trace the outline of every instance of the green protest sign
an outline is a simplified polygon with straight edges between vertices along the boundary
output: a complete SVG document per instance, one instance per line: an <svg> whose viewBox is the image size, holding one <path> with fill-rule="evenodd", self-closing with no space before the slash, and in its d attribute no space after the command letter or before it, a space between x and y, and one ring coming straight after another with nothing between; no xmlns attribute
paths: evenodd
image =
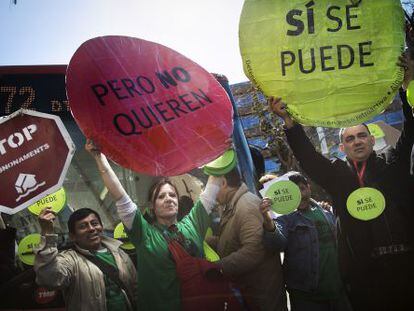
<svg viewBox="0 0 414 311"><path fill-rule="evenodd" d="M22 239L18 245L18 251L17 253L19 258L24 264L29 265L33 265L34 263L35 258L34 249L40 244L41 238L40 234L35 233L37 234L32 234L28 235Z"/></svg>
<svg viewBox="0 0 414 311"><path fill-rule="evenodd" d="M367 187L363 187L356 190L351 193L348 198L346 203L348 212L355 218L361 220L366 221L371 220L376 218L382 214L385 208L385 199L382 193L376 189Z"/></svg>
<svg viewBox="0 0 414 311"><path fill-rule="evenodd" d="M386 0L364 1L354 4L350 1L336 0L289 0L245 0L240 22L239 37L245 75L266 95L281 97L287 103L289 112L299 122L307 125L331 127L344 127L359 124L380 113L391 102L403 79L403 70L395 64L404 47L404 20L400 0Z"/></svg>
<svg viewBox="0 0 414 311"><path fill-rule="evenodd" d="M39 200L35 203L28 207L29 211L35 215L39 215L42 210L47 207L50 207L55 213L59 213L63 208L66 204L66 193L63 187L57 191L51 194L50 194Z"/></svg>
<svg viewBox="0 0 414 311"><path fill-rule="evenodd" d="M288 214L294 211L299 205L301 201L301 193L299 188L294 182L287 180L282 180L272 183L266 190L264 196L270 198L272 201L272 210L279 214Z"/></svg>

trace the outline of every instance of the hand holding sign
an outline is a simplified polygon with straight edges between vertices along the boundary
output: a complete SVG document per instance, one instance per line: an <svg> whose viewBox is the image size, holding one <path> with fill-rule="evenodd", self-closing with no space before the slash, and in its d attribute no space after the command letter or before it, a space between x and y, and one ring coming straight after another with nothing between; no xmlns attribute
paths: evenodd
<svg viewBox="0 0 414 311"><path fill-rule="evenodd" d="M93 139L101 148L103 153L122 166L144 174L170 176L182 174L194 168L199 167L215 158L227 149L226 139L232 134L232 107L226 92L211 74L187 58L168 48L155 43L135 38L116 36L107 36L89 40L80 47L71 59L67 72L67 92L71 110L79 126L87 137Z"/></svg>
<svg viewBox="0 0 414 311"><path fill-rule="evenodd" d="M44 197L32 205L28 207L29 211L33 214L35 215L39 215L43 209L47 207L51 209L53 212L58 213L63 209L66 204L66 193L63 187L59 189L59 190Z"/></svg>
<svg viewBox="0 0 414 311"><path fill-rule="evenodd" d="M53 225L54 221L56 218L56 213L50 208L44 208L40 213L38 217L38 219L41 229L41 234L44 235L49 234L53 234L54 232Z"/></svg>
<svg viewBox="0 0 414 311"><path fill-rule="evenodd" d="M260 210L263 216L264 222L263 221L263 226L265 230L270 232L275 230L275 225L273 221L271 216L270 211L272 205L272 201L270 198L264 197L260 204Z"/></svg>
<svg viewBox="0 0 414 311"><path fill-rule="evenodd" d="M262 196L270 199L272 203L271 205L271 209L278 214L288 214L294 211L300 205L301 201L301 192L299 188L295 183L291 181L285 176L272 180L264 185L264 188L260 192Z"/></svg>

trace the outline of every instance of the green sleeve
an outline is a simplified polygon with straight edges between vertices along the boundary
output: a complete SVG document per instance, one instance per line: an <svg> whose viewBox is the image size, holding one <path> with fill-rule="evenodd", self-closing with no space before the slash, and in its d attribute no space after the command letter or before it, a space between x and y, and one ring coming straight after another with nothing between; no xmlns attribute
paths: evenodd
<svg viewBox="0 0 414 311"><path fill-rule="evenodd" d="M182 219L181 222L184 225L192 225L198 233L202 239L204 239L207 229L210 227L211 223L211 219L209 215L206 211L203 205L200 200L197 200L197 201L191 210L189 214Z"/></svg>
<svg viewBox="0 0 414 311"><path fill-rule="evenodd" d="M130 240L135 247L136 247L144 241L147 235L147 230L150 225L145 219L139 208L138 207L133 221L132 227L129 231L126 227L125 229Z"/></svg>

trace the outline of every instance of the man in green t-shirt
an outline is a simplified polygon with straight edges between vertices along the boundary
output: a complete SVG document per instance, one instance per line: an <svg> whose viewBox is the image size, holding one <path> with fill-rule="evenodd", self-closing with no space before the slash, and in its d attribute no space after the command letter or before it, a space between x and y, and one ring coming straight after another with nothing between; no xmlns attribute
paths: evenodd
<svg viewBox="0 0 414 311"><path fill-rule="evenodd" d="M70 238L74 243L74 247L58 254L57 243L57 236L54 232L53 225L56 215L51 209L47 208L39 214L39 221L42 235L40 244L36 251L34 269L36 273L36 282L40 285L55 288L62 288L67 310L92 310L102 311L133 310L136 303L135 299L136 291L136 270L128 255L120 249L121 242L104 236L102 222L99 214L89 208L83 208L75 211L69 218L68 225Z"/></svg>
<svg viewBox="0 0 414 311"><path fill-rule="evenodd" d="M350 310L339 274L337 258L337 250L334 215L321 207L318 203L311 198L311 188L306 178L298 172L290 172L285 175L301 189L301 202L295 212L272 219L270 212L271 201L267 198L263 199L261 206L261 211L264 217L264 243L267 248L285 253L283 268L286 286L289 293L293 311L328 311Z"/></svg>

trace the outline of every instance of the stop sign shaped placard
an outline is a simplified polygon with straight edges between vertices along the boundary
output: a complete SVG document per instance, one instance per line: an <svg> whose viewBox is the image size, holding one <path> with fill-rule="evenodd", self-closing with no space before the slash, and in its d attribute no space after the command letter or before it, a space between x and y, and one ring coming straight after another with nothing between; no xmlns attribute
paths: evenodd
<svg viewBox="0 0 414 311"><path fill-rule="evenodd" d="M74 145L62 122L58 116L22 109L0 120L0 183L1 187L0 206L0 211L9 214L13 214L29 206L45 196L56 191L61 187L75 149Z"/></svg>
<svg viewBox="0 0 414 311"><path fill-rule="evenodd" d="M117 36L107 36L92 39L83 43L71 59L67 72L67 93L71 110L76 121L86 137L93 139L106 155L122 166L144 174L159 176L171 176L183 174L216 158L228 148L227 138L232 134L232 106L226 91L212 75L191 60L171 49L156 43L136 38Z"/></svg>

